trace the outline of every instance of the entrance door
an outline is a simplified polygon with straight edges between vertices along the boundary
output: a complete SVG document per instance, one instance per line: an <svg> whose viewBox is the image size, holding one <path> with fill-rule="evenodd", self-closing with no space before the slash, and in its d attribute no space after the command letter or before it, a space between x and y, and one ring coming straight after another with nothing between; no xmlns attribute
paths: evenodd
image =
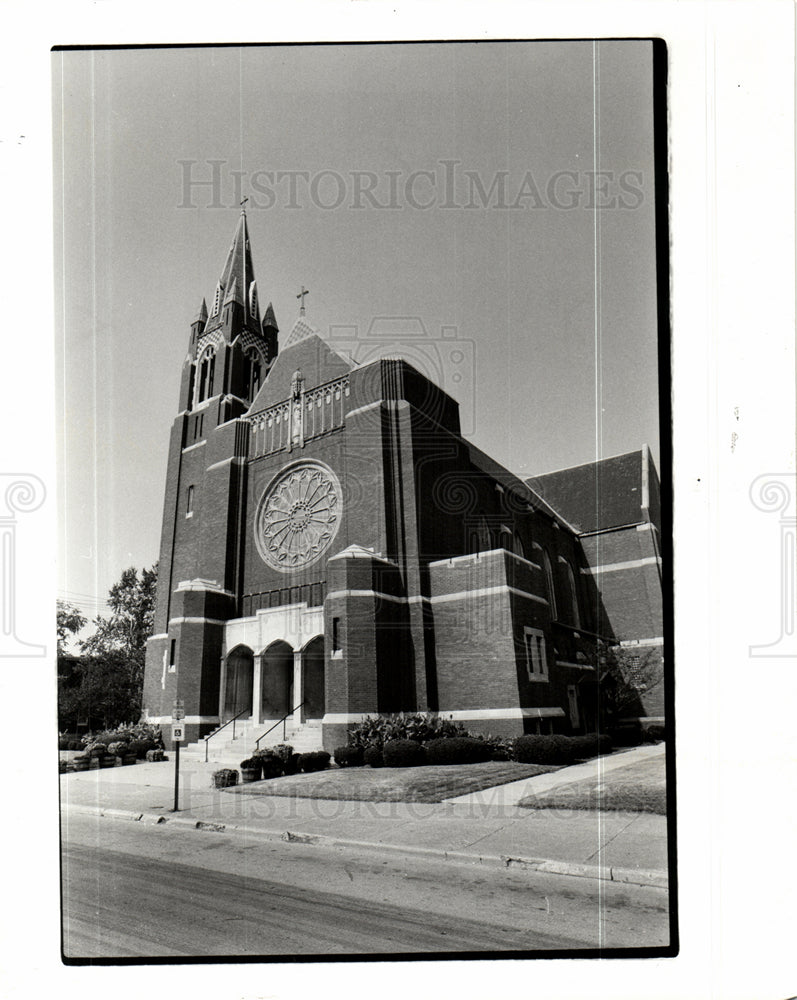
<svg viewBox="0 0 797 1000"><path fill-rule="evenodd" d="M321 719L325 713L325 681L324 658L324 640L322 636L318 636L309 642L303 651L303 675L304 717L308 719Z"/></svg>
<svg viewBox="0 0 797 1000"><path fill-rule="evenodd" d="M243 712L242 718L250 718L253 701L253 684L254 660L252 651L245 647L236 647L228 656L227 661L225 695L222 721L226 722Z"/></svg>
<svg viewBox="0 0 797 1000"><path fill-rule="evenodd" d="M294 706L293 678L294 674L294 660L293 649L287 642L280 640L271 644L265 651L262 661L261 700L261 719L279 719L291 712Z"/></svg>

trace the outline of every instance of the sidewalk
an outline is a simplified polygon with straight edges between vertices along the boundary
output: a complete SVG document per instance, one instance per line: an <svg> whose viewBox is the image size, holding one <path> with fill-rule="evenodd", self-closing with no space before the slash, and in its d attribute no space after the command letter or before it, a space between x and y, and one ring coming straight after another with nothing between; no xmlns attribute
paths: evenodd
<svg viewBox="0 0 797 1000"><path fill-rule="evenodd" d="M344 801L291 798L254 793L253 785L220 791L211 787L211 776L217 765L181 760L179 812L172 812L174 793L173 754L168 761L61 775L61 801L66 823L71 810L152 823L178 825L255 837L426 855L454 860L499 865L519 865L543 871L665 887L667 883L666 817L651 814L523 809L513 803L542 787L534 782L562 783L600 774L600 769L622 767L662 747L643 747L617 755L436 804Z"/></svg>

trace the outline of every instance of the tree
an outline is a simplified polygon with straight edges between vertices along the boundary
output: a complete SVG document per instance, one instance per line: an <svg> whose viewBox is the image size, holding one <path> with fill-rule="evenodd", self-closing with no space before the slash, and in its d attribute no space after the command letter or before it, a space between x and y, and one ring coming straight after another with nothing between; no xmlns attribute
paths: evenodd
<svg viewBox="0 0 797 1000"><path fill-rule="evenodd" d="M57 657L65 656L67 652L66 644L69 637L79 632L86 625L87 620L77 607L66 602L58 600L56 613L57 633Z"/></svg>
<svg viewBox="0 0 797 1000"><path fill-rule="evenodd" d="M118 582L110 588L108 602L111 614L93 619L94 633L80 643L81 657L71 659L68 676L59 669L59 718L61 727L71 726L80 718L87 719L92 727L99 725L106 727L138 719L141 707L146 642L153 630L154 608L158 564L149 569L142 569L140 577L135 567L126 569ZM75 619L65 611L62 617L66 635ZM61 641L61 617L59 617L59 650Z"/></svg>

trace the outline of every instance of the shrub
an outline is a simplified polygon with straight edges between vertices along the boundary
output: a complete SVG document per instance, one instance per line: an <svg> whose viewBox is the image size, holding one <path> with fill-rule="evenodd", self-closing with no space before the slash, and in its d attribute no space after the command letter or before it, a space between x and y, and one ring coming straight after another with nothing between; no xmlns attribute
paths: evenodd
<svg viewBox="0 0 797 1000"><path fill-rule="evenodd" d="M83 750L83 743L79 740L71 740L68 744L67 749L74 751L79 751Z"/></svg>
<svg viewBox="0 0 797 1000"><path fill-rule="evenodd" d="M508 761L512 759L512 739L499 736L488 735L480 738L490 750L490 755L488 759L495 761Z"/></svg>
<svg viewBox="0 0 797 1000"><path fill-rule="evenodd" d="M610 737L606 734L597 734L594 733L581 736L572 737L572 746L575 758L587 759L605 754L610 752L612 746Z"/></svg>
<svg viewBox="0 0 797 1000"><path fill-rule="evenodd" d="M382 749L384 764L389 767L405 767L418 766L425 763L426 756L423 746L414 740L408 739L393 739L386 742Z"/></svg>
<svg viewBox="0 0 797 1000"><path fill-rule="evenodd" d="M276 745L268 751L274 753L284 765L287 764L294 755L293 747L288 744L280 744Z"/></svg>
<svg viewBox="0 0 797 1000"><path fill-rule="evenodd" d="M68 761L61 759L59 759L59 774L66 773L68 766Z"/></svg>
<svg viewBox="0 0 797 1000"><path fill-rule="evenodd" d="M99 757L103 757L107 755L107 745L97 742L96 743L92 743L87 747L88 753L91 758Z"/></svg>
<svg viewBox="0 0 797 1000"><path fill-rule="evenodd" d="M151 762L158 762L166 760L164 752L161 748L147 750L145 757L146 761Z"/></svg>
<svg viewBox="0 0 797 1000"><path fill-rule="evenodd" d="M525 735L514 738L512 752L514 760L523 763L554 764L568 764L574 760L576 751L573 745L573 739L559 735Z"/></svg>
<svg viewBox="0 0 797 1000"><path fill-rule="evenodd" d="M213 773L212 777L214 787L218 789L237 785L239 773L236 769L223 768Z"/></svg>
<svg viewBox="0 0 797 1000"><path fill-rule="evenodd" d="M241 761L239 765L241 769L262 771L262 762L260 756L254 756Z"/></svg>
<svg viewBox="0 0 797 1000"><path fill-rule="evenodd" d="M645 737L648 742L657 742L662 740L666 740L666 726L662 724L650 724L645 731Z"/></svg>
<svg viewBox="0 0 797 1000"><path fill-rule="evenodd" d="M281 776L284 771L284 765L283 761L275 751L271 749L264 749L254 753L252 758L258 761L258 766L262 769L263 778L269 779Z"/></svg>
<svg viewBox="0 0 797 1000"><path fill-rule="evenodd" d="M632 747L640 745L643 740L643 735L639 726L635 725L624 725L616 728L611 731L611 738L614 745L620 747Z"/></svg>
<svg viewBox="0 0 797 1000"><path fill-rule="evenodd" d="M315 751L306 753L299 754L299 765L303 773L308 773L320 771L327 768L331 758L329 753L325 751Z"/></svg>
<svg viewBox="0 0 797 1000"><path fill-rule="evenodd" d="M363 753L363 760L364 764L375 768L384 766L384 761L382 749L379 747L374 745L365 749Z"/></svg>
<svg viewBox="0 0 797 1000"><path fill-rule="evenodd" d="M127 748L129 745L127 741L116 741L108 745L108 754L115 756L121 756L122 754L127 752Z"/></svg>
<svg viewBox="0 0 797 1000"><path fill-rule="evenodd" d="M336 763L341 767L355 767L363 765L363 748L359 746L339 746L334 751L334 758Z"/></svg>
<svg viewBox="0 0 797 1000"><path fill-rule="evenodd" d="M447 719L442 719L434 713L401 713L387 716L368 717L349 730L349 745L365 748L372 746L383 747L386 743L397 739L412 740L419 743L438 738L449 738L469 735L462 725Z"/></svg>
<svg viewBox="0 0 797 1000"><path fill-rule="evenodd" d="M469 737L452 737L432 740L424 744L423 748L425 752L427 762L434 765L453 764L467 764L483 762L491 759L492 749L485 741Z"/></svg>

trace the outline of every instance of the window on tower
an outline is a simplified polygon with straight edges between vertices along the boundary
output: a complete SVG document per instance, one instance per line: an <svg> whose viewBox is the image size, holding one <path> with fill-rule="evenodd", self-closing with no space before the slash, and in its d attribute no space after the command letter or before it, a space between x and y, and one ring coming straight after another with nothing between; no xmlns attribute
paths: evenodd
<svg viewBox="0 0 797 1000"><path fill-rule="evenodd" d="M261 381L261 362L259 354L255 349L250 349L245 356L245 375L248 397L251 401L256 395L259 390Z"/></svg>
<svg viewBox="0 0 797 1000"><path fill-rule="evenodd" d="M196 402L199 403L210 397L212 393L215 364L215 355L212 348L208 348L200 361L199 376L197 387L197 397Z"/></svg>

